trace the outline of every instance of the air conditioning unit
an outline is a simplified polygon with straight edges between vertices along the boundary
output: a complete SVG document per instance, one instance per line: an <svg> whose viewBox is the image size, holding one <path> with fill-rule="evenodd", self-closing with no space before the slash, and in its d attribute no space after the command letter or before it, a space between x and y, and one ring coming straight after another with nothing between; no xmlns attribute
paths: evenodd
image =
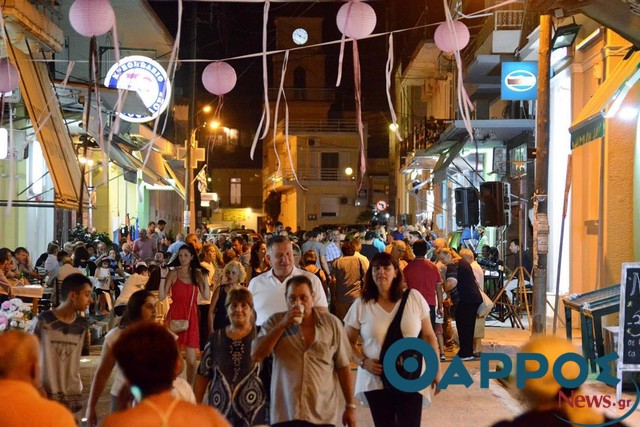
<svg viewBox="0 0 640 427"><path fill-rule="evenodd" d="M343 205L349 204L348 203L349 201L347 197L345 196L341 196L339 199L339 203Z"/></svg>
<svg viewBox="0 0 640 427"><path fill-rule="evenodd" d="M314 147L317 143L318 142L314 139L308 139L308 146L310 147Z"/></svg>

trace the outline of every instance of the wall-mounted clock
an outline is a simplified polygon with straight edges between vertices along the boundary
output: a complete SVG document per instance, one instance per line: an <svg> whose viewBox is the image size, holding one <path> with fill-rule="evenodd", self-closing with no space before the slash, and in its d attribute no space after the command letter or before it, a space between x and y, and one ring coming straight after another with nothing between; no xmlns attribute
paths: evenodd
<svg viewBox="0 0 640 427"><path fill-rule="evenodd" d="M303 45L307 43L308 39L308 34L306 30L302 28L298 28L294 30L292 34L292 38L293 42L297 45Z"/></svg>

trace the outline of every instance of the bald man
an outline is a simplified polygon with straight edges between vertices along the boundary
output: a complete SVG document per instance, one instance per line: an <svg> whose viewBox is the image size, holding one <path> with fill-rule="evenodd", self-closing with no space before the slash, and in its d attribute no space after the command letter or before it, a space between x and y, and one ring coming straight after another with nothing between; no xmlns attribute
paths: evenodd
<svg viewBox="0 0 640 427"><path fill-rule="evenodd" d="M75 427L76 423L71 413L63 405L46 399L41 396L37 389L40 376L39 345L36 337L22 332L14 331L7 331L0 335L0 400L3 408L0 412L0 425L4 427L39 427L43 426L54 427Z"/></svg>

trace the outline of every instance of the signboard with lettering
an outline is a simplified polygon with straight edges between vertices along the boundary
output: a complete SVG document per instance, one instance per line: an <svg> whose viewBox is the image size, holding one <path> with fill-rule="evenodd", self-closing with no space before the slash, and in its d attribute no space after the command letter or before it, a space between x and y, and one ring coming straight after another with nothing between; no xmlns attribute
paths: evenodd
<svg viewBox="0 0 640 427"><path fill-rule="evenodd" d="M538 62L502 62L501 85L501 98L504 100L524 100L537 99L538 67Z"/></svg>
<svg viewBox="0 0 640 427"><path fill-rule="evenodd" d="M159 63L149 58L137 55L122 58L108 70L104 83L106 87L130 90L135 90L151 113L149 116L130 113L119 113L122 119L129 122L140 123L151 121L160 115L168 106L171 94L171 85L166 72Z"/></svg>
<svg viewBox="0 0 640 427"><path fill-rule="evenodd" d="M238 222L242 222L247 220L247 213L246 209L224 209L222 213L222 220L225 221Z"/></svg>
<svg viewBox="0 0 640 427"><path fill-rule="evenodd" d="M622 379L622 371L640 371L640 263L623 263L622 267L620 305L620 318L618 346L618 353L619 357L617 367L617 378ZM618 382L618 396L621 390L622 381Z"/></svg>

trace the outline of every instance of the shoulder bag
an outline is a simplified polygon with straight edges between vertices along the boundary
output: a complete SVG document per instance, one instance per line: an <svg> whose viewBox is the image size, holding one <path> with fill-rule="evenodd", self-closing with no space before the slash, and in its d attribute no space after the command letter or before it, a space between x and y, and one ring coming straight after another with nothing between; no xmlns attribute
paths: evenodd
<svg viewBox="0 0 640 427"><path fill-rule="evenodd" d="M187 319L175 319L170 320L170 329L175 333L180 333L186 331L189 327L189 323L191 315L193 305L194 295L198 292L192 292L191 302L188 313Z"/></svg>
<svg viewBox="0 0 640 427"><path fill-rule="evenodd" d="M405 379L412 380L419 378L422 372L423 359L421 353L415 350L406 350L395 360L395 368L398 374ZM386 353L393 343L403 338L401 327L401 322L404 310L409 294L410 290L406 290L403 295L399 308L388 330L381 348L380 357L380 363L383 363ZM418 360L418 367L415 371L411 372L406 371L404 367L405 360L412 357ZM404 393L393 386L389 381L383 371L381 378L385 389L391 391L400 393Z"/></svg>
<svg viewBox="0 0 640 427"><path fill-rule="evenodd" d="M494 306L494 303L484 291L480 290L481 295L483 300L479 307L478 308L477 315L484 318L485 317L490 313Z"/></svg>

